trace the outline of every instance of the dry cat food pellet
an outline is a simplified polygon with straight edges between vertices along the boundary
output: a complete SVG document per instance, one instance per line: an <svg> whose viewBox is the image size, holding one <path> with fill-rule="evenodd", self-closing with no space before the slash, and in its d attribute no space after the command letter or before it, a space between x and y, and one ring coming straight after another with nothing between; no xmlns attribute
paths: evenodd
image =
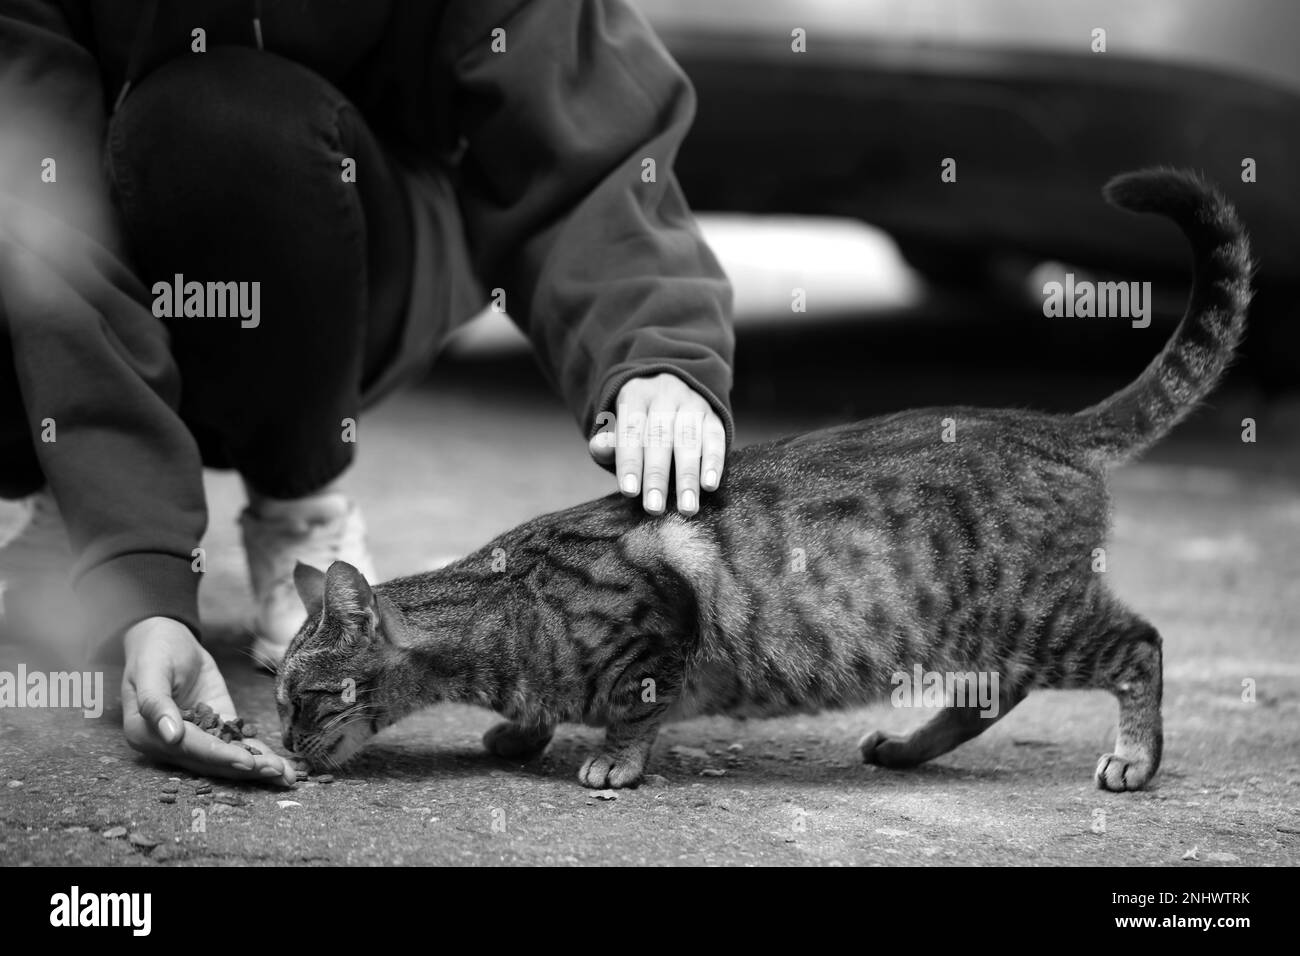
<svg viewBox="0 0 1300 956"><path fill-rule="evenodd" d="M324 774L309 779L313 779L316 783L325 784L333 783L335 778L329 774Z"/></svg>
<svg viewBox="0 0 1300 956"><path fill-rule="evenodd" d="M220 719L212 709L206 703L200 703L195 708L182 711L182 719L196 725L206 732L212 733L221 723Z"/></svg>
<svg viewBox="0 0 1300 956"><path fill-rule="evenodd" d="M257 736L254 726L245 726L242 718L238 717L224 721L206 704L200 703L194 708L181 711L183 720L196 725L201 729L227 743L238 743L255 756L260 756L263 752L243 741Z"/></svg>
<svg viewBox="0 0 1300 956"><path fill-rule="evenodd" d="M165 804L175 804L177 800L176 794L165 792L159 795L159 802Z"/></svg>
<svg viewBox="0 0 1300 956"><path fill-rule="evenodd" d="M207 783L200 783L195 789L196 795L210 794L213 790L212 784Z"/></svg>

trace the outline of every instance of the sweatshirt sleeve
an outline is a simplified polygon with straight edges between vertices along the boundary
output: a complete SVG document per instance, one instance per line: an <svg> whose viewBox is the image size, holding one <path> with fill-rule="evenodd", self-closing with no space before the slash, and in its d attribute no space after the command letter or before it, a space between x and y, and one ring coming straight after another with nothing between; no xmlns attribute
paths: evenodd
<svg viewBox="0 0 1300 956"><path fill-rule="evenodd" d="M444 29L456 122L465 144L460 166L461 202L477 271L488 286L505 290L506 310L530 338L543 368L589 435L597 430L597 414L612 410L619 389L629 378L663 372L676 374L708 400L724 422L729 443L733 432L730 399L734 343L730 320L731 286L699 231L673 172L673 162L694 115L694 93L687 79L641 16L624 0L520 0L457 6Z"/></svg>
<svg viewBox="0 0 1300 956"><path fill-rule="evenodd" d="M150 313L147 291L124 263L101 163L106 110L94 57L75 41L58 4L37 0L0 0L0 334L9 335L23 408L42 469L65 520L76 555L75 584L104 639L149 616L172 617L199 633L193 553L206 525L199 454L194 441L176 413L180 384L163 325ZM46 158L55 160L53 182L41 178Z"/></svg>

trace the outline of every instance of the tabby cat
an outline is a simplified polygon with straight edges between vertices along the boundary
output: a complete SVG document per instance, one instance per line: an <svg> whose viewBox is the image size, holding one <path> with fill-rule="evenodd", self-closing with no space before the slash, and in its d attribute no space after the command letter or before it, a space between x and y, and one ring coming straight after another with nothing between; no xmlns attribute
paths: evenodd
<svg viewBox="0 0 1300 956"><path fill-rule="evenodd" d="M324 573L300 564L294 579L310 615L279 669L276 692L286 745L316 766L338 766L381 728L424 706L451 700L489 707L508 718L485 734L486 748L519 761L542 752L561 721L606 726L605 745L578 772L588 788L636 785L662 723L707 713L757 717L853 706L888 697L897 672L996 673L999 718L1035 688L1105 688L1119 699L1116 749L1100 758L1094 779L1106 791L1136 790L1151 780L1161 761L1162 640L1154 627L1114 598L1092 564L1109 525L1106 469L1137 454L1170 430L1216 385L1243 334L1252 267L1247 239L1232 206L1208 184L1186 171L1148 170L1118 176L1104 189L1107 200L1127 210L1160 212L1180 224L1194 250L1195 276L1188 309L1172 340L1134 383L1097 405L1072 415L961 407L909 411L735 450L723 485L692 518L646 515L638 501L616 494L527 522L451 566L372 587L353 567L337 561ZM909 736L870 733L859 745L864 762L894 768L914 767L978 735L996 720L966 699L944 708ZM942 420L954 419L956 441L941 441Z"/></svg>

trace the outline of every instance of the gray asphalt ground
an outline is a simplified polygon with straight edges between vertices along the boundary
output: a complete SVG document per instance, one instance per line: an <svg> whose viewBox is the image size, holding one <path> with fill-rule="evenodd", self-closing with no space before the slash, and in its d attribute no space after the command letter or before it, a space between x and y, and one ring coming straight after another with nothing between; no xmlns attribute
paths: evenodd
<svg viewBox="0 0 1300 956"><path fill-rule="evenodd" d="M1296 414L1265 408L1248 387L1237 386L1147 458L1115 474L1116 520L1108 571L1118 592L1159 627L1165 637L1164 766L1148 791L1117 796L1094 789L1092 768L1114 740L1117 704L1102 692L1039 692L978 739L914 772L861 766L854 745L870 729L906 730L928 715L883 705L859 711L766 721L699 720L668 727L655 748L648 784L608 800L578 786L575 770L599 740L597 731L564 726L544 758L523 766L488 756L478 741L495 716L459 705L435 708L386 731L333 783L305 783L292 792L217 783L212 794L196 796L192 777L143 762L123 743L116 709L93 721L69 712L0 711L0 863L154 865L317 864L918 864L1293 865L1300 861L1300 653L1300 428ZM420 571L528 517L612 490L612 479L585 459L584 444L565 411L542 387L526 360L465 361L363 419L353 488L365 511L384 576ZM1109 369L1108 384L1092 376L1088 357L1068 352L1049 369L1018 357L1019 375L929 366L924 347L883 334L843 342L832 332L811 362L781 337L743 352L738 400L741 442L923 401L1078 407L1120 383L1156 349L1151 339ZM270 679L252 669L244 653L247 592L234 521L241 503L231 475L210 474L211 518L203 608L213 645L244 716L267 728L276 725ZM1260 442L1240 442L1240 420L1259 415ZM181 783L175 804L158 802L170 776ZM24 654L0 647L0 669L13 669ZM1254 701L1243 700L1243 681L1254 682Z"/></svg>

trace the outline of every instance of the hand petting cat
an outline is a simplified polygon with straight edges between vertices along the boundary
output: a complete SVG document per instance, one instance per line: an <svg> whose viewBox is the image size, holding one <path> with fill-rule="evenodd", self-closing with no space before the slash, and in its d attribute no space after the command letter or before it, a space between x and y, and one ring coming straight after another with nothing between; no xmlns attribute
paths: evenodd
<svg viewBox="0 0 1300 956"><path fill-rule="evenodd" d="M629 498L640 496L646 512L659 516L667 510L669 477L675 476L675 503L677 512L689 516L699 511L700 491L715 491L721 482L726 448L725 426L708 401L677 376L667 373L631 379L621 387L616 403L617 420L612 428L595 434L588 445L593 459L605 466L612 462L620 491Z"/></svg>

